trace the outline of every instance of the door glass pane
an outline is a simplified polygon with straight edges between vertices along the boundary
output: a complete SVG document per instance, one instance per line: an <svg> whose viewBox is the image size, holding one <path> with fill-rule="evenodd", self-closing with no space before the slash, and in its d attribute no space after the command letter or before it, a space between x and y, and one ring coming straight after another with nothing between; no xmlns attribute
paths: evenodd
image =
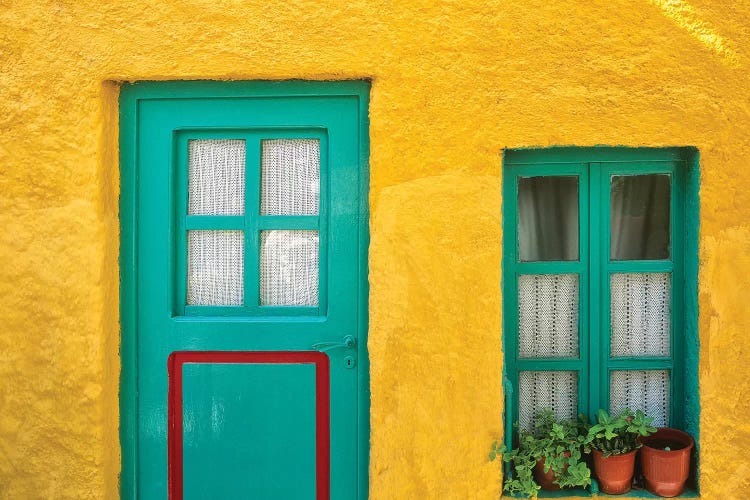
<svg viewBox="0 0 750 500"><path fill-rule="evenodd" d="M650 175L613 176L611 181L610 220L611 231L610 256L611 260L647 260L670 259L670 176L666 174L652 174Z"/></svg>
<svg viewBox="0 0 750 500"><path fill-rule="evenodd" d="M319 237L317 231L297 230L272 230L261 231L260 244L260 295L261 305L278 305L317 306L319 301Z"/></svg>
<svg viewBox="0 0 750 500"><path fill-rule="evenodd" d="M316 139L277 139L262 141L262 156L261 175L262 179L261 196L261 215L317 215L319 211L320 179L320 141Z"/></svg>
<svg viewBox="0 0 750 500"><path fill-rule="evenodd" d="M188 170L188 215L244 215L245 183L245 159L246 153L244 140L188 140L189 153Z"/></svg>
<svg viewBox="0 0 750 500"><path fill-rule="evenodd" d="M579 255L579 225L578 176L541 176L539 177L522 177L518 179L518 200L519 224L518 228L519 250L520 261L568 261L577 260Z"/></svg>
<svg viewBox="0 0 750 500"><path fill-rule="evenodd" d="M610 353L612 357L633 356L670 356L670 313L671 282L669 273L613 273L610 278L610 294L611 345Z"/></svg>
<svg viewBox="0 0 750 500"><path fill-rule="evenodd" d="M577 274L557 274L553 275L519 275L518 291L519 297L519 358L577 358L579 354L578 329L579 303L579 279Z"/></svg>
<svg viewBox="0 0 750 500"><path fill-rule="evenodd" d="M578 412L578 375L576 371L520 371L519 376L519 424L521 428L529 430L533 428L536 417L541 410L548 408L553 410L558 419L575 419Z"/></svg>
<svg viewBox="0 0 750 500"><path fill-rule="evenodd" d="M187 305L242 305L244 292L244 242L243 231L205 230L188 231L188 258Z"/></svg>
<svg viewBox="0 0 750 500"><path fill-rule="evenodd" d="M642 410L646 416L654 418L653 425L659 427L666 427L669 422L669 403L670 381L669 370L642 370L626 371L611 371L610 388L610 414L617 414L626 408L633 411Z"/></svg>

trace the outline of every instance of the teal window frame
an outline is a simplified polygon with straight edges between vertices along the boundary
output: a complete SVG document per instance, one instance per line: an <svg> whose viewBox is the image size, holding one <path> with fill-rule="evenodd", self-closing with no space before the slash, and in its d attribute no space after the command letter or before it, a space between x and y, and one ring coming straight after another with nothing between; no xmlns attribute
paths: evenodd
<svg viewBox="0 0 750 500"><path fill-rule="evenodd" d="M699 414L698 383L697 285L698 255L698 151L691 147L663 148L555 147L543 149L506 150L503 155L503 254L502 265L504 374L506 445L512 446L512 423L519 419L519 371L569 370L578 372L578 412L594 417L600 407L609 410L610 372L616 370L670 370L669 426L685 430L695 437L697 451ZM518 258L518 177L574 175L579 177L579 257L577 261L523 262ZM657 357L610 357L610 315L609 311L610 275L616 272L671 272L671 356ZM610 180L611 175L659 174L664 173L671 175L670 190L670 259L643 261L610 260ZM579 275L579 358L520 359L518 352L518 277L522 274L558 274L574 273Z"/></svg>

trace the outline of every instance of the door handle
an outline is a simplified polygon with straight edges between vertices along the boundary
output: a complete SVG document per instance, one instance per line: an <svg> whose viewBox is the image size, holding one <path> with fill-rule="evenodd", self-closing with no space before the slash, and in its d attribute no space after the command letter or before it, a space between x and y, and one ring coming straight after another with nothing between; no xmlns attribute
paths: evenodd
<svg viewBox="0 0 750 500"><path fill-rule="evenodd" d="M343 337L342 342L324 342L313 344L312 347L314 349L323 352L333 349L338 348L354 348L356 345L356 339L351 335L347 335Z"/></svg>

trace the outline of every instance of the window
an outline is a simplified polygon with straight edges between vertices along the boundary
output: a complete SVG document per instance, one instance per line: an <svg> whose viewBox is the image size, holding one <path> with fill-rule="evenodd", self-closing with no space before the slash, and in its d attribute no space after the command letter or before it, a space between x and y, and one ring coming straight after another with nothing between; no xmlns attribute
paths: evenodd
<svg viewBox="0 0 750 500"><path fill-rule="evenodd" d="M551 407L559 418L573 418L581 412L593 417L600 407L615 413L625 408L640 409L653 418L655 425L682 428L697 437L697 212L697 156L693 149L555 148L543 150L522 150L505 152L503 183L503 317L508 421L518 421L522 428L530 428L539 409Z"/></svg>
<svg viewBox="0 0 750 500"><path fill-rule="evenodd" d="M327 136L321 128L277 128L258 130L182 130L176 134L176 143L180 189L176 216L179 237L178 260L181 264L177 275L184 281L179 283L176 309L188 315L320 315L326 298L321 292L321 273L325 272L327 198L321 188L326 186L327 167L326 158Z"/></svg>

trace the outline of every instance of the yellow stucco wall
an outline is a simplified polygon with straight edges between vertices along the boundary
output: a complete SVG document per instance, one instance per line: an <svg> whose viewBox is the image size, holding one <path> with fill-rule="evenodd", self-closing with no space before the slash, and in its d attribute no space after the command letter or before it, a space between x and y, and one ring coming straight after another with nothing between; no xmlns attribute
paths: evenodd
<svg viewBox="0 0 750 500"><path fill-rule="evenodd" d="M750 295L750 64L750 6L746 1L714 0L504 1L288 0L283 2L224 0L141 1L86 0L0 1L0 446L0 498L117 498L120 463L118 436L118 237L117 82L144 79L315 79L372 78L371 119L370 346L372 371L371 499L494 499L500 494L499 466L486 460L489 442L502 433L500 254L500 151L506 147L561 145L694 145L701 153L700 298L701 473L704 499L746 498L750 493L750 469L745 458L750 447L750 322L746 300Z"/></svg>

